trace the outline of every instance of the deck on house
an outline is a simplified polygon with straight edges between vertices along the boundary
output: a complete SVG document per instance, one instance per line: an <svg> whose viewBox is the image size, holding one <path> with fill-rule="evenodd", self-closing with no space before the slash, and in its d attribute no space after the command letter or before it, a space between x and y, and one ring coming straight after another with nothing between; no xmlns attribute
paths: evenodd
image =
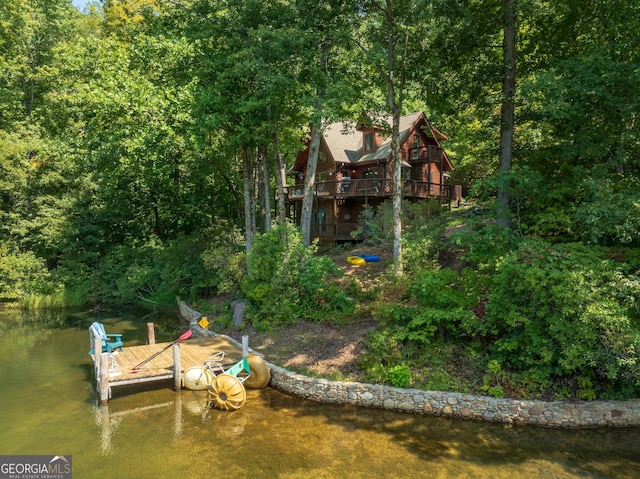
<svg viewBox="0 0 640 479"><path fill-rule="evenodd" d="M133 384L165 381L176 378L174 364L174 352L169 343L157 343L155 344L124 347L122 351L115 352L112 356L115 360L120 373L112 373L101 377L108 377L108 388ZM242 347L225 336L213 336L204 338L193 338L179 342L179 358L180 372L179 376L190 367L202 366L206 359L218 352L223 351L225 355L223 364L231 365L242 359ZM134 371L134 367L146 359L164 349L168 348L150 361ZM99 367L100 357L93 354L91 356L95 366ZM96 379L100 382L99 375Z"/></svg>

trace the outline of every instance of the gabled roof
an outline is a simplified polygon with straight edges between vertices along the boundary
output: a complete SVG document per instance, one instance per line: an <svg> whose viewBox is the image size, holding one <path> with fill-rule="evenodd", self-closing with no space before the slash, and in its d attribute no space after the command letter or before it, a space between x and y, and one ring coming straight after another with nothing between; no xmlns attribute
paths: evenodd
<svg viewBox="0 0 640 479"><path fill-rule="evenodd" d="M382 161L387 161L391 156L391 140L390 136L378 146L374 152L363 155L363 134L359 126L351 123L336 122L325 127L321 141L326 150L337 164L359 164ZM421 111L407 115L401 116L399 127L399 142L401 146L407 139L407 134L416 128L419 122L423 121L425 125L430 131L430 135L435 139L437 144L440 145L440 140L448 139L447 135L436 129ZM296 162L289 173L298 172L306 161L306 149L304 156L298 155ZM389 128L393 119L389 117L384 120L389 126L384 129ZM450 163L445 153L445 157L448 167ZM378 126L377 130L382 129Z"/></svg>
<svg viewBox="0 0 640 479"><path fill-rule="evenodd" d="M355 164L387 160L391 155L391 137L379 145L375 152L363 155L363 135L355 125L337 122L326 127L323 135L326 146L336 163L348 163ZM423 117L432 134L437 141L449 138L446 135L434 128L421 111L400 117L399 132L398 142L402 145L405 141L407 136L417 122ZM391 116L385 120L391 125Z"/></svg>

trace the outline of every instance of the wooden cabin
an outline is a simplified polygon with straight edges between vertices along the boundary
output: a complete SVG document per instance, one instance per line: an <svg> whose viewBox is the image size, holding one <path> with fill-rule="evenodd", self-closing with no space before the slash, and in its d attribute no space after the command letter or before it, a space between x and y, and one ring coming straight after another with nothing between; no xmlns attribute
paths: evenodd
<svg viewBox="0 0 640 479"><path fill-rule="evenodd" d="M377 127L371 121L361 121L356 126L339 123L330 124L323 133L315 179L311 231L311 239L319 238L321 245L353 240L352 232L357 231L362 221L363 208L367 205L374 208L393 196L392 184L393 166L389 126ZM434 127L422 111L401 117L399 141L401 150L403 198L414 201L436 199L449 205L461 199L461 186L449 184L449 172L454 169L440 143L449 138ZM296 179L294 185L287 188L286 195L289 210L299 225L309 147L308 141L306 147L298 153L295 163L288 173Z"/></svg>

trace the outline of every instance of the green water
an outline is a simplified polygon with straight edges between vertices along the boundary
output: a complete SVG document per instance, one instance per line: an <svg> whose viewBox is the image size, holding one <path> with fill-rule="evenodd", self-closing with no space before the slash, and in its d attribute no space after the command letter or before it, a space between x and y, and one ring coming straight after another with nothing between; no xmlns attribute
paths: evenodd
<svg viewBox="0 0 640 479"><path fill-rule="evenodd" d="M0 310L0 454L72 455L74 479L176 478L411 478L640 478L640 429L562 431L530 428L509 428L498 425L354 408L320 405L292 398L270 389L248 390L246 406L234 413L206 408L206 393L186 391L177 394L168 387L144 391L129 390L115 394L107 408L97 405L91 384L87 326L97 318L105 323L109 332L124 332L125 347L144 341L147 320L159 323L158 341L174 340L180 328L175 313L143 319L144 312L125 311L114 314L79 313L72 315L42 313L26 315Z"/></svg>

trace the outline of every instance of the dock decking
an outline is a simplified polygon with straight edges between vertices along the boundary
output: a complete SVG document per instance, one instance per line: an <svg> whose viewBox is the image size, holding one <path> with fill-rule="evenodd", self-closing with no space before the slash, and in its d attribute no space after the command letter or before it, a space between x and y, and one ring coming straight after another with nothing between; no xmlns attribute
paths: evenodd
<svg viewBox="0 0 640 479"><path fill-rule="evenodd" d="M111 396L111 388L121 386L134 384L166 381L174 378L176 387L180 384L181 373L192 366L202 366L207 358L220 351L225 353L224 363L231 365L242 359L243 354L242 347L226 336L214 336L205 338L193 338L177 343L152 360L132 373L132 369L141 362L170 345L172 343L159 343L147 345L124 347L123 351L110 354L91 355L96 373L96 379L101 401L106 403ZM113 359L117 363L117 367L113 368ZM180 370L176 373L176 363Z"/></svg>

